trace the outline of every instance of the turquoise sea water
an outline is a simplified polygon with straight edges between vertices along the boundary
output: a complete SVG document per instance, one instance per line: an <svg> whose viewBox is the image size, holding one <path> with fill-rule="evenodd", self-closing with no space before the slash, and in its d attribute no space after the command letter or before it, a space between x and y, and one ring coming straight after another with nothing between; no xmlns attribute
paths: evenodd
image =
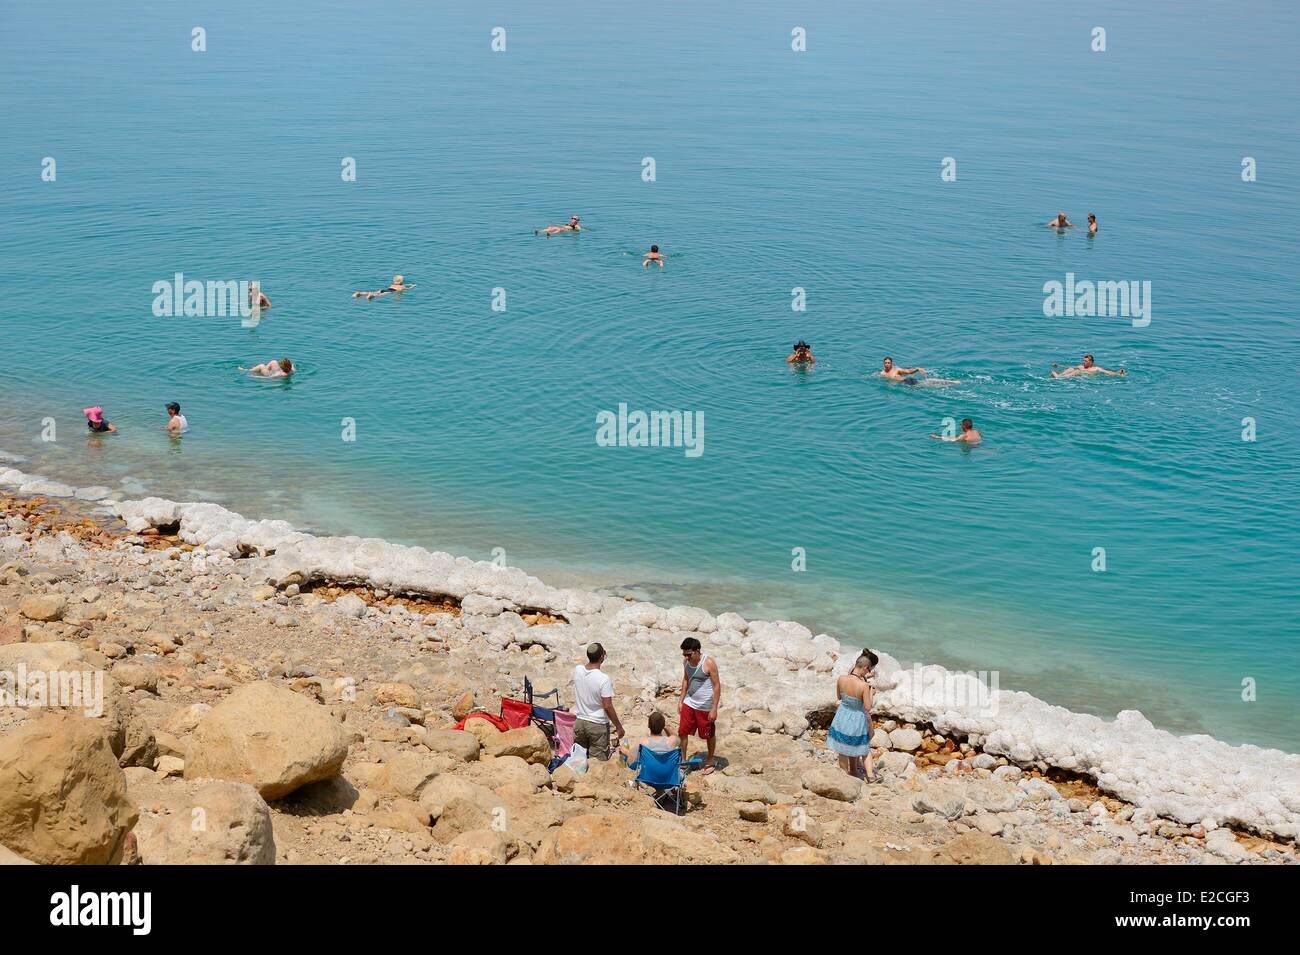
<svg viewBox="0 0 1300 955"><path fill-rule="evenodd" d="M425 4L85 3L9 6L0 38L0 288L0 447L50 476L219 501L250 516L283 517L312 529L373 535L487 558L496 546L532 573L635 585L653 597L794 620L905 658L999 672L999 682L1090 713L1139 708L1160 726L1300 750L1300 628L1297 624L1297 216L1300 11L1292 4L822 3L656 4L649 10L585 1L558 6ZM155 318L152 285L179 272L198 280L260 279L275 305L255 330L232 318ZM596 413L628 407L704 412L705 451L596 446ZM1081 279L1152 282L1152 319L1044 317L1043 284ZM946 389L909 389L872 378L884 354L963 381ZM1046 372L1088 351L1127 379L1051 382ZM986 442L970 452L927 439L946 416L975 418ZM236 367L286 354L302 367L291 383L251 382ZM351 290L384 287L396 271L420 286L401 300L354 301ZM176 444L160 432L166 400L183 404L192 432ZM101 403L122 433L89 439L79 409ZM1056 234L1043 224L1061 208L1079 225L1094 210L1101 234ZM531 229L581 215L583 235L535 238ZM781 362L801 337L821 360L805 373ZM664 271L638 264L652 241L670 256ZM793 27L807 28L807 53L790 50ZM57 442L39 441L44 417L57 419ZM1092 27L1106 27L1107 51L1092 52ZM489 49L494 26L507 29L506 52ZM957 159L957 181L940 180L943 157ZM193 27L206 28L207 52L191 51ZM1258 181L1241 181L1245 156L1257 159ZM343 157L356 159L357 182L340 179ZM57 181L40 180L45 156L57 160ZM806 289L807 311L791 310L792 288ZM490 309L496 287L507 289L507 311ZM1245 417L1256 419L1257 441L1241 440Z"/></svg>

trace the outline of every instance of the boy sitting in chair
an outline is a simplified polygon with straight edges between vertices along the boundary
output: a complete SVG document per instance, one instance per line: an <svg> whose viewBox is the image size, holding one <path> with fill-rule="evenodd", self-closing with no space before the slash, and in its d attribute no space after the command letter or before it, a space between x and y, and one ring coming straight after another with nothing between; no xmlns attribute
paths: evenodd
<svg viewBox="0 0 1300 955"><path fill-rule="evenodd" d="M647 749L662 753L679 748L680 742L678 736L667 734L665 716L657 710L649 714L648 725L651 735L645 738L624 740L621 747L624 760L630 768L636 768L640 762L640 750L643 746Z"/></svg>

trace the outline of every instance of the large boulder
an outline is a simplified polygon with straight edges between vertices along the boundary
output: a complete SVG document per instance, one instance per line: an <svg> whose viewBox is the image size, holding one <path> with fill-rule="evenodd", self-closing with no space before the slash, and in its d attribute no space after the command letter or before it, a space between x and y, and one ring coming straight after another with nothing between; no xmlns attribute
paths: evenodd
<svg viewBox="0 0 1300 955"><path fill-rule="evenodd" d="M840 770L827 767L818 767L806 771L801 778L803 786L817 795L833 800L847 802L854 802L862 792L862 780L847 774Z"/></svg>
<svg viewBox="0 0 1300 955"><path fill-rule="evenodd" d="M126 781L101 724L80 715L53 711L0 737L0 842L27 859L42 864L114 864L121 860L126 836L137 819L137 811L127 796Z"/></svg>
<svg viewBox="0 0 1300 955"><path fill-rule="evenodd" d="M547 766L552 758L552 751L549 739L537 726L531 724L525 727L511 730L488 738L484 745L484 752L494 757L509 756L516 756L528 762Z"/></svg>
<svg viewBox="0 0 1300 955"><path fill-rule="evenodd" d="M18 609L20 614L30 620L42 622L52 622L62 619L68 602L64 596L57 594L29 595L20 601Z"/></svg>
<svg viewBox="0 0 1300 955"><path fill-rule="evenodd" d="M276 851L269 807L257 791L247 784L212 780L193 786L192 791L170 795L157 814L146 812L134 829L143 864L225 864L270 865L275 863Z"/></svg>
<svg viewBox="0 0 1300 955"><path fill-rule="evenodd" d="M304 785L337 776L348 754L348 735L327 709L300 694L263 680L239 687L202 719L195 730L184 775L187 779L210 778L249 783L266 800L280 799Z"/></svg>
<svg viewBox="0 0 1300 955"><path fill-rule="evenodd" d="M739 802L760 802L767 805L777 804L777 795L771 785L760 779L750 776L740 776L732 777L716 773L703 777L708 787L721 795Z"/></svg>
<svg viewBox="0 0 1300 955"><path fill-rule="evenodd" d="M704 830L689 828L674 819L636 816L612 813L588 813L574 816L550 831L543 839L535 859L538 863L649 864L725 864L737 861L738 855Z"/></svg>
<svg viewBox="0 0 1300 955"><path fill-rule="evenodd" d="M448 755L461 762L477 761L479 757L480 742L477 736L467 731L439 729L426 729L422 743L433 752ZM483 720L473 721L483 723Z"/></svg>

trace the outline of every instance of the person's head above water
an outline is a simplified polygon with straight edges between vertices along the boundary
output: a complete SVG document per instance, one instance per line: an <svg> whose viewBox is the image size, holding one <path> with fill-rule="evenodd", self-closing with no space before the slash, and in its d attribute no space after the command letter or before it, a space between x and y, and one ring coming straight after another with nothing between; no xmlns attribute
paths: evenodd
<svg viewBox="0 0 1300 955"><path fill-rule="evenodd" d="M893 366L893 358L888 356L883 359L883 367L885 371L891 370Z"/></svg>
<svg viewBox="0 0 1300 955"><path fill-rule="evenodd" d="M1090 223L1095 222L1097 217L1092 213L1088 213L1087 218Z"/></svg>
<svg viewBox="0 0 1300 955"><path fill-rule="evenodd" d="M173 402L166 404L166 409L169 414L174 416L180 414L180 404Z"/></svg>
<svg viewBox="0 0 1300 955"><path fill-rule="evenodd" d="M659 248L657 244L652 244L650 251L653 253L659 253Z"/></svg>
<svg viewBox="0 0 1300 955"><path fill-rule="evenodd" d="M1091 367L1094 363L1094 359L1093 355L1089 354L1085 354L1082 361L1083 367Z"/></svg>
<svg viewBox="0 0 1300 955"><path fill-rule="evenodd" d="M395 275L393 279L393 285L400 285L404 284L404 276L400 275Z"/></svg>
<svg viewBox="0 0 1300 955"><path fill-rule="evenodd" d="M103 415L103 409L99 406L95 406L89 408L83 409L83 413L91 423L98 425L102 423Z"/></svg>
<svg viewBox="0 0 1300 955"><path fill-rule="evenodd" d="M972 419L968 418L964 418L961 422L961 427L964 432L969 431L973 429L973 423Z"/></svg>
<svg viewBox="0 0 1300 955"><path fill-rule="evenodd" d="M294 370L293 361L287 357L284 357L279 360L280 369L287 375L292 374Z"/></svg>

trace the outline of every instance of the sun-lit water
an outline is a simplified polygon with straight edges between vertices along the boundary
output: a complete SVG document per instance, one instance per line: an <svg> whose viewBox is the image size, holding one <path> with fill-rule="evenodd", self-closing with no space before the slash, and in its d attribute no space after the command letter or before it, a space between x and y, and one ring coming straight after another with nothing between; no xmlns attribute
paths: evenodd
<svg viewBox="0 0 1300 955"><path fill-rule="evenodd" d="M313 4L311 14L246 2L28 5L8 9L1 39L0 262L0 446L52 476L222 502L245 513L489 557L495 546L531 572L637 585L656 598L795 620L903 657L1000 672L1000 684L1103 715L1134 707L1168 727L1300 750L1296 487L1296 244L1300 12L1289 4L818 4L815 12L762 3L526 6ZM232 318L155 318L151 286L179 271L196 280L261 279L275 306L255 330ZM1077 278L1152 282L1152 322L1043 316L1043 283ZM705 450L597 447L595 414L618 407L703 411ZM872 378L884 354L963 381L949 388L909 389ZM1053 382L1046 373L1088 351L1127 379ZM973 416L986 441L969 452L928 439L946 417ZM237 367L286 354L302 368L292 382L251 382ZM397 271L419 286L401 300L355 301L351 290L383 287ZM1095 210L1101 234L1055 234L1042 223L1061 208L1078 224ZM192 432L176 444L160 432L165 401L182 403ZM101 403L122 433L89 439L79 409ZM820 362L804 373L781 362L796 338L810 340ZM534 238L532 228L582 215L583 235ZM670 256L664 271L638 264L652 241ZM808 28L808 52L790 51L792 27ZM489 30L507 28L507 52L492 53ZM1090 30L1107 27L1107 52L1091 52ZM190 51L192 27L207 29L207 53ZM1258 182L1241 181L1242 157L1256 157ZM46 416L58 420L57 442L38 440ZM940 180L942 158L957 159L957 181ZM57 181L40 181L45 156L57 159ZM356 159L357 182L340 179L343 157ZM807 311L791 310L792 288L806 289ZM491 310L493 288L506 289L507 311ZM1245 417L1257 420L1258 440L1241 440Z"/></svg>

